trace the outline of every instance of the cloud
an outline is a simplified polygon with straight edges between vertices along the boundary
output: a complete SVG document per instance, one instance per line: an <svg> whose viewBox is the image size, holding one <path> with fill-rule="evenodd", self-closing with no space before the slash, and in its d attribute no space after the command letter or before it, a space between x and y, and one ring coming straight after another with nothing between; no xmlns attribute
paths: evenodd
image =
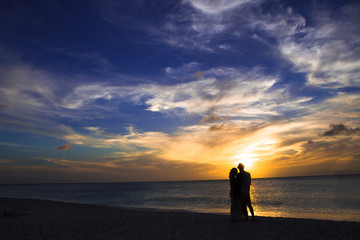
<svg viewBox="0 0 360 240"><path fill-rule="evenodd" d="M360 140L359 135L343 135L342 137L332 138L317 134L322 125L322 120L315 117L317 115L312 115L310 119L308 116L293 122L286 122L271 125L262 129L262 132L271 134L271 138L278 140L272 148L266 151L257 152L259 160L255 164L255 168L258 174L264 174L269 177L272 176L281 176L292 175L297 176L323 174L344 174L355 173L359 167L353 165L354 158L358 153L360 145ZM306 139L310 138L314 139L309 141ZM264 169L272 169L270 172Z"/></svg>
<svg viewBox="0 0 360 240"><path fill-rule="evenodd" d="M127 28L144 33L139 41L167 43L176 52L180 48L190 50L185 57L172 63L186 62L182 66L166 65L161 67L163 76L125 76L107 72L106 78L55 73L23 64L0 68L0 119L1 129L24 132L55 137L70 143L58 148L65 151L75 144L102 149L107 152L114 151L94 163L47 158L56 168L66 168L75 176L76 169L84 169L89 175L104 176L111 172L111 179L121 179L116 177L117 171L133 179L147 172L136 168L144 168L159 176L168 177L180 168L190 172L189 178L196 176L195 168L206 173L202 176L216 176L210 171L218 166L228 167L240 159L257 162L266 169L289 169L298 166L324 166L326 161L333 163L346 162L359 154L358 128L349 127L358 122L360 99L356 89L351 94L348 89L327 90L332 88L359 86L359 9L359 4L345 6L336 12L331 10L319 11L315 7L305 17L286 5L266 8L262 1L208 0L183 0L167 15L156 16L156 20L149 20L148 15L135 19L128 14L135 9L139 12L150 6L157 8L157 3L142 1L127 5L132 11L123 8L122 2L106 1L103 16L109 22L121 28ZM236 50L233 43L244 48L250 38L265 44L272 62L268 69L264 67L237 67L243 58L238 51L233 63L226 59ZM70 54L65 52L68 57L90 61L106 69L107 60L101 53L85 54ZM0 142L4 147L23 148L21 144ZM306 75L307 86L303 86L301 78ZM282 72L289 62L292 68ZM304 73L291 78L294 72ZM226 61L217 57L220 52ZM131 19L135 20L131 26L127 24ZM199 61L206 58L208 65ZM279 56L288 63L279 62ZM342 123L330 125L327 129L329 122ZM197 51L206 51L199 56ZM255 55L261 51L255 48ZM217 65L220 60L225 65ZM195 56L196 60L187 60ZM333 14L340 17L332 18ZM175 4L170 1L165 4Z"/></svg>
<svg viewBox="0 0 360 240"><path fill-rule="evenodd" d="M22 145L13 143L1 142L0 141L0 145L12 147L22 147Z"/></svg>
<svg viewBox="0 0 360 240"><path fill-rule="evenodd" d="M219 121L222 121L226 120L222 117L217 116L213 114L211 114L203 118L200 122L201 124L212 123Z"/></svg>
<svg viewBox="0 0 360 240"><path fill-rule="evenodd" d="M179 160L171 161L159 158L149 153L139 153L138 155L128 156L128 157L112 155L103 157L97 161L92 162L88 161L75 161L66 159L48 158L43 159L48 163L46 166L42 164L32 164L31 166L13 165L6 165L5 161L0 170L0 181L3 183L13 183L32 182L34 183L51 182L55 183L60 182L94 182L149 181L162 181L191 180L220 179L217 174L219 167L213 164L197 162L188 162ZM13 178L14 174L19 177ZM224 168L219 171L225 171Z"/></svg>
<svg viewBox="0 0 360 240"><path fill-rule="evenodd" d="M306 108L307 114L299 117L282 121L274 121L273 126L278 124L278 128L272 129L270 134L276 139L280 140L275 152L270 152L271 155L263 155L263 159L268 159L269 163L272 162L275 166L283 164L305 165L309 166L321 162L332 161L336 161L338 166L343 166L356 154L359 143L359 132L357 128L346 127L352 125L359 118L357 105L360 103L360 100L357 94L339 94L320 103L312 104ZM289 157L283 156L282 152L291 149L298 152L295 156ZM344 124L334 124L330 126L331 130L326 130L329 121L338 122L343 120ZM336 138L330 138L327 136L340 136ZM270 159L274 159L273 163Z"/></svg>
<svg viewBox="0 0 360 240"><path fill-rule="evenodd" d="M196 71L192 76L195 78L203 78L203 73L200 71Z"/></svg>
<svg viewBox="0 0 360 240"><path fill-rule="evenodd" d="M232 124L227 125L223 124L215 124L217 125L213 125L209 127L209 131L232 131L238 129L238 127L236 125Z"/></svg>
<svg viewBox="0 0 360 240"><path fill-rule="evenodd" d="M357 110L360 99L357 94L339 94L320 103L309 104L307 99L284 99L277 89L272 89L273 83L262 83L270 77L257 72L243 72L235 74L236 78L225 81L214 79L199 80L186 83L170 85L140 85L135 87L129 86L109 86L102 84L97 85L91 84L89 88L83 85L64 97L70 104L73 97L79 104L73 109L81 116L86 116L88 109L96 108L98 98L103 98L104 94L109 94L111 100L118 99L122 101L130 101L136 104L148 104L149 108L156 105L149 104L149 100L158 101L159 108L151 111L176 113L179 109L174 105L184 102L182 112L189 113L194 112L203 117L203 124L212 124L225 118L226 122L209 126L198 125L188 126L171 133L145 131L141 132L129 127L127 134L117 134L104 132L100 126L85 127L92 135L82 134L71 129L66 129L61 136L72 144L81 144L94 147L121 149L124 153L113 158L120 160L128 159L129 163L136 158L131 158L136 153L144 151L144 155L139 153L137 157L141 157L148 154L157 159L164 159L171 161L206 163L216 166L220 163L226 167L239 160L233 156L257 158L260 164L261 159L269 159L275 161L274 166L284 166L289 167L293 161L289 158L289 153L301 163L306 160L306 152L316 151L312 148L306 148L302 146L309 138L313 139L313 145L322 143L317 131L325 132L321 129L331 121L336 122L338 118L344 119L344 115L350 122L358 118ZM262 113L267 112L272 116L288 109L302 109L307 113L303 116L275 121ZM72 170L74 165L63 160L59 164L63 166L70 164ZM323 152L318 152L317 157L331 157ZM201 108L192 103L195 99L202 104ZM253 79L248 84L246 79ZM182 98L185 91L188 95ZM350 152L354 157L356 153ZM82 101L83 96L87 101ZM277 161L281 158L286 160Z"/></svg>
<svg viewBox="0 0 360 240"><path fill-rule="evenodd" d="M332 128L321 135L324 136L328 136L345 135L354 135L352 134L360 135L360 128L351 128L347 127L343 124L330 124L330 126L328 127Z"/></svg>
<svg viewBox="0 0 360 240"><path fill-rule="evenodd" d="M248 5L256 5L262 1L252 0L202 0L198 1L188 0L161 2L161 8L166 7L173 10L165 14L149 17L148 12L158 11L160 6L158 2L139 1L130 4L123 2L107 1L99 5L101 15L105 21L113 25L122 29L130 28L142 34L137 41L163 43L173 47L187 49L193 51L200 51L209 53L228 51L232 50L231 44L224 44L223 41L219 41L225 34L229 37L233 35L235 27L237 32L241 32L242 24L235 20L240 19L243 13L242 7ZM135 11L143 17L135 19L129 15L131 11Z"/></svg>
<svg viewBox="0 0 360 240"><path fill-rule="evenodd" d="M149 34L154 41L161 42L173 47L186 49L194 51L199 51L211 53L215 52L216 48L213 45L214 38L220 34L226 32L227 28L226 23L208 16L200 15L194 11L184 10L183 14L169 15L162 26L149 26L146 30L147 34Z"/></svg>
<svg viewBox="0 0 360 240"><path fill-rule="evenodd" d="M21 144L5 142L0 142L0 145L7 146L7 147L11 147L23 150L27 149L28 152L29 150L30 149L37 149L41 150L48 149L50 148L40 146L32 145Z"/></svg>
<svg viewBox="0 0 360 240"><path fill-rule="evenodd" d="M57 137L73 144L80 144L94 147L126 149L128 151L136 151L140 148L159 150L163 154L173 159L177 152L175 148L178 144L195 151L184 158L188 160L206 148L206 144L213 145L217 142L206 134L237 131L239 125L243 128L248 126L252 128L269 123L274 116L280 116L289 108L293 111L309 111L309 108L304 105L308 99L287 98L283 88L272 88L278 80L277 76L265 75L260 68L252 70L216 67L218 68L203 70L205 76L217 76L172 85L144 84L123 86L103 83L80 83L72 88L69 86L57 95L59 79L51 74L41 71L36 71L40 80L45 79L50 83L42 90L42 83L33 79L34 88L19 83L25 83L32 71L25 67L24 77L14 78L8 83L4 77L2 84L7 91L7 95L0 96L8 104L16 96L10 93L21 95L31 93L26 101L15 102L15 108L6 109L6 115L9 119L6 123L11 125L16 130ZM130 106L143 105L147 111L162 113L165 117L170 116L185 117L192 114L202 118L200 124L212 124L219 121L224 125L200 126L196 125L185 128L181 128L170 134L157 131L136 131L132 129L126 134L106 132L102 129L111 129L104 120L102 127L94 125L85 126L86 132L64 125L57 119L76 121L90 120L94 118L105 119L116 116L121 119L122 115L119 111L119 106L126 103ZM196 139L192 146L185 145L189 137ZM31 96L36 96L36 100L43 104L33 104ZM195 141L202 142L204 138L205 147ZM5 119L1 118L0 122L5 123ZM169 147L170 151L165 151L165 147ZM28 111L29 107L33 111ZM15 121L11 119L20 119Z"/></svg>
<svg viewBox="0 0 360 240"><path fill-rule="evenodd" d="M158 15L156 19L154 19L152 14L150 18L147 12L158 11L158 2L139 1L133 5L133 3L129 4L120 2L108 1L100 6L103 19L111 24L120 28L125 29L131 26L132 31L136 30L141 33L142 37L137 40L147 42L160 42L172 46L189 49L197 49L201 51L212 51L205 42L209 37L211 30L219 32L224 26L224 25L209 18L205 19L196 12L195 9L185 2L176 3L171 1L167 2L161 1L161 7L167 6L173 9L170 14ZM139 13L143 12L142 18L134 19L126 9L130 9L129 11L135 11Z"/></svg>
<svg viewBox="0 0 360 240"><path fill-rule="evenodd" d="M313 144L315 142L313 140L309 140L305 143L309 144Z"/></svg>
<svg viewBox="0 0 360 240"><path fill-rule="evenodd" d="M191 76L194 78L202 78L203 76L202 72L199 71L199 69L201 65L197 62L192 62L188 63L183 65L183 66L176 68L168 67L165 69L165 73L166 73L168 77L176 79L183 79L181 78L188 79L190 75Z"/></svg>
<svg viewBox="0 0 360 240"><path fill-rule="evenodd" d="M0 100L6 108L2 108L4 113L12 111L17 116L26 113L30 113L34 111L38 112L46 108L47 105L55 100L54 87L56 86L48 79L54 79L51 75L43 71L32 69L26 66L18 66L8 69L1 69L2 73L0 81L0 93L1 91ZM22 112L17 112L20 107ZM23 106L27 106L27 108L22 108ZM21 94L22 98L18 98Z"/></svg>
<svg viewBox="0 0 360 240"><path fill-rule="evenodd" d="M75 132L63 136L63 139L73 144L83 145L98 148L110 148L121 149L129 153L136 151L140 148L144 150L153 149L157 150L163 148L166 142L169 142L171 138L168 134L160 132L141 132L137 131L131 127L127 128L128 133L124 134L120 134L108 133L101 130L97 127L91 127L91 129L95 129L97 131L93 131L91 135L82 134Z"/></svg>
<svg viewBox="0 0 360 240"><path fill-rule="evenodd" d="M0 159L0 165L8 165L13 164L18 161L15 160L3 159Z"/></svg>
<svg viewBox="0 0 360 240"><path fill-rule="evenodd" d="M85 127L85 129L86 129L93 133L97 135L101 135L104 134L104 131L98 127Z"/></svg>
<svg viewBox="0 0 360 240"><path fill-rule="evenodd" d="M143 84L136 86L107 86L104 84L93 84L81 85L76 88L62 100L62 106L69 109L86 110L90 108L97 109L96 100L101 99L107 101L130 101L138 105L144 104L148 106L147 110L155 112L167 113L178 115L182 115L190 113L201 114L208 111L211 107L216 106L223 109L237 105L248 105L260 101L264 98L265 101L271 102L274 96L267 92L274 84L277 80L276 76L267 76L262 74L260 70L248 71L236 71L232 69L234 78L227 80L218 80L214 78L210 78L171 85ZM218 67L215 71L218 76L228 73L228 68L221 71Z"/></svg>
<svg viewBox="0 0 360 240"><path fill-rule="evenodd" d="M184 2L189 2L193 7L205 13L212 14L218 14L228 10L233 9L245 3L252 2L249 0L188 0Z"/></svg>
<svg viewBox="0 0 360 240"><path fill-rule="evenodd" d="M176 6L176 10L166 15L159 21L153 22L148 19L141 23L131 24L153 41L164 43L174 47L213 53L228 51L232 51L237 48L231 44L231 40L239 42L243 33L250 34L260 42L277 47L278 51L273 51L294 65L293 71L301 72L307 74L307 81L308 85L330 88L335 88L360 85L359 71L360 67L359 52L354 50L359 44L360 28L358 22L358 17L360 13L360 5L356 3L347 5L335 10L326 9L325 5L319 6L314 4L306 17L298 13L292 8L284 4L270 9L265 1L229 0L185 0ZM104 16L108 21L123 27L124 18L127 14L123 5L109 1ZM143 2L132 6L144 10L148 6ZM224 43L224 36L226 36L227 43Z"/></svg>
<svg viewBox="0 0 360 240"><path fill-rule="evenodd" d="M277 12L276 16L270 15L250 15L251 22L250 26L261 29L277 39L279 49L283 57L292 63L295 71L302 72L307 74L308 85L330 88L335 88L353 86L360 86L360 53L353 50L359 45L360 29L358 22L358 17L360 13L360 4L351 4L335 10L327 10L323 8L320 10L314 9L310 14L312 20L311 25L306 23L306 19L302 16L294 12L292 8L287 8L282 11ZM336 20L332 17L336 14Z"/></svg>
<svg viewBox="0 0 360 240"><path fill-rule="evenodd" d="M67 144L63 145L57 148L57 150L66 151L72 148L72 145L70 144Z"/></svg>
<svg viewBox="0 0 360 240"><path fill-rule="evenodd" d="M163 24L152 25L148 25L145 32L150 35L153 40L161 42L174 47L186 49L193 51L199 51L211 53L230 51L234 48L232 44L224 44L224 36L227 36L227 40L234 39L238 39L239 34L234 34L234 32L240 33L243 32L243 14L249 10L241 7L249 5L255 6L262 1L234 0L209 0L211 1L203 0L200 1L186 0L176 6L177 11L170 12L163 20Z"/></svg>
<svg viewBox="0 0 360 240"><path fill-rule="evenodd" d="M1 127L18 131L32 132L38 134L44 134L50 136L58 136L67 131L63 126L58 124L54 119L67 115L68 113L58 108L59 97L61 97L62 92L59 92L60 87L64 90L68 88L58 86L58 82L64 82L59 80L54 75L46 71L32 68L21 64L5 68L3 67L0 68L1 73L0 80L0 102L4 103L7 107L1 109L2 116L0 119ZM77 116L75 114L71 116Z"/></svg>

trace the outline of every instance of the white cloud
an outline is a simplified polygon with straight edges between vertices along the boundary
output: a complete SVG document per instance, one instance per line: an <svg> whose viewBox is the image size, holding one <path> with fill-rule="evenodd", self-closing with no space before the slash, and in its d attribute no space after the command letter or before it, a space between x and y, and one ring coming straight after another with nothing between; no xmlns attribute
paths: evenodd
<svg viewBox="0 0 360 240"><path fill-rule="evenodd" d="M104 134L104 131L98 127L86 127L84 128L95 134L96 135Z"/></svg>
<svg viewBox="0 0 360 240"><path fill-rule="evenodd" d="M45 147L32 145L20 144L5 142L0 142L0 146L1 145L14 148L22 150L30 151L28 150L33 149L37 149L42 150L46 149L49 150L49 148Z"/></svg>
<svg viewBox="0 0 360 240"><path fill-rule="evenodd" d="M189 2L192 6L201 11L206 13L213 14L217 14L227 10L233 9L243 4L249 2L253 2L250 0L187 0L183 2Z"/></svg>
<svg viewBox="0 0 360 240"><path fill-rule="evenodd" d="M198 70L199 72L200 64L197 62L190 62L178 68L167 67L165 70L165 72L169 77L178 79L179 78L185 77L187 78L192 75L194 75Z"/></svg>
<svg viewBox="0 0 360 240"><path fill-rule="evenodd" d="M190 0L186 0L177 6L178 11L167 15L164 19L162 25L148 25L146 31L154 40L162 42L175 47L187 49L214 53L218 51L232 51L232 45L223 43L223 40L219 45L219 39L223 39L224 35L233 36L240 36L233 32L242 33L241 27L243 24L239 22L244 11L240 8L246 3L254 5L260 2L256 0L252 1L248 0L202 0L196 1Z"/></svg>
<svg viewBox="0 0 360 240"><path fill-rule="evenodd" d="M55 99L54 88L54 83L49 79L52 79L52 76L46 72L30 68L26 66L19 66L9 69L1 69L2 74L1 79L0 98L2 103L6 106L11 106L11 108L4 108L4 111L11 109L20 108L24 105L28 106L26 111L30 112L36 109L43 108L49 103L53 103Z"/></svg>
<svg viewBox="0 0 360 240"><path fill-rule="evenodd" d="M259 11L255 12L251 12L245 13L248 21L248 27L251 29L259 28L265 31L269 34L280 39L294 35L294 34L303 32L306 25L306 19L302 16L293 12L292 8L289 7L285 9L282 7L280 7L277 12L272 14L268 13L260 13Z"/></svg>
<svg viewBox="0 0 360 240"><path fill-rule="evenodd" d="M97 108L96 104L96 100L100 99L110 101L129 101L135 104L144 104L148 106L146 110L168 114L182 115L191 113L200 114L204 114L211 108L224 109L223 114L227 114L225 109L229 109L235 107L244 107L253 104L262 105L257 102L268 101L275 101L274 97L271 92L268 92L277 80L276 76L267 76L262 74L260 70L249 71L247 70L240 71L233 68L218 68L204 71L203 75L211 75L224 78L226 76L227 80L218 80L214 78L208 78L172 85L145 84L136 86L109 86L102 84L81 85L77 87L61 101L62 106L69 109L85 110ZM175 69L168 69L168 72L174 73L179 72Z"/></svg>
<svg viewBox="0 0 360 240"><path fill-rule="evenodd" d="M233 16L238 17L242 12L235 14L233 10L239 11L243 5L250 4L254 5L262 0L182 0L174 6L174 2L169 3L162 1L161 4L166 6L171 6L172 10L168 14L156 16L162 21L155 21L144 14L141 18L134 18L128 14L136 9L138 13L151 11L157 4L144 1L140 3L123 4L120 2L108 1L99 5L101 14L104 20L113 25L125 29L129 27L143 33L144 37L140 41L151 42L155 41L164 43L174 47L209 52L231 50L230 45L220 44L220 48L218 47L219 43L215 43L218 38L222 38L224 33L231 31L234 26L232 19ZM242 24L236 24L237 27ZM242 30L237 29L238 32Z"/></svg>
<svg viewBox="0 0 360 240"><path fill-rule="evenodd" d="M66 139L75 144L80 144L90 140L78 135L70 128L59 124L57 118L64 119L77 119L105 118L109 116L122 116L117 107L123 102L131 104L147 106L148 111L158 112L168 115L184 116L191 114L206 116L210 111L221 117L259 117L265 120L270 116L281 115L282 109L291 103L294 111L298 105L296 99L291 101L284 98L284 89L272 89L273 85L278 81L277 76L264 75L261 69L251 70L219 67L202 71L202 79L170 85L146 84L131 86L119 86L102 83L92 83L88 84L80 83L72 89L68 86L64 91L60 92L59 78L42 71L36 71L37 77L31 78L33 72L26 68L19 70L9 70L4 76L10 76L14 75L18 77L6 77L2 79L2 90L4 94L0 97L6 106L0 110L7 116L0 121L4 124L11 124L14 129L42 133L47 135L66 136ZM180 68L190 72L195 71L197 63L192 63ZM86 129L97 135L104 133L96 125ZM180 69L168 69L169 73L177 75ZM16 99L16 95L24 97Z"/></svg>
<svg viewBox="0 0 360 240"><path fill-rule="evenodd" d="M333 12L324 10L312 12L313 21L311 26L307 26L305 18L289 9L275 16L271 15L257 15L252 17L250 26L259 28L278 39L280 53L294 65L295 71L307 73L308 79L308 84L323 87L333 88L353 86L360 86L360 53L358 49L360 45L360 29L357 16L360 14L360 7L357 3L340 9L336 19L332 17Z"/></svg>
<svg viewBox="0 0 360 240"><path fill-rule="evenodd" d="M45 134L51 136L57 136L62 134L66 130L52 119L57 116L61 116L62 112L58 107L58 90L64 86L57 86L54 75L42 70L36 69L24 65L20 65L6 69L1 68L0 83L0 102L6 106L1 109L2 117L0 118L1 128L34 133L39 134Z"/></svg>

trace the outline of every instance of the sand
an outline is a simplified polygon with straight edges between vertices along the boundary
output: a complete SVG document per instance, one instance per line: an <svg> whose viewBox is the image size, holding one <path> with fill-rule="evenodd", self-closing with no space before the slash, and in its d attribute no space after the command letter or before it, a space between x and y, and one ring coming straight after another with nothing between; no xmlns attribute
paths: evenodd
<svg viewBox="0 0 360 240"><path fill-rule="evenodd" d="M12 240L21 239L66 239L70 240L93 239L152 239L156 240L167 239L240 239L252 240L259 239L338 239L360 239L360 222L347 222L282 218L258 217L256 221L246 221L232 222L229 215L168 211L133 209L103 206L60 202L44 200L0 198L0 239Z"/></svg>

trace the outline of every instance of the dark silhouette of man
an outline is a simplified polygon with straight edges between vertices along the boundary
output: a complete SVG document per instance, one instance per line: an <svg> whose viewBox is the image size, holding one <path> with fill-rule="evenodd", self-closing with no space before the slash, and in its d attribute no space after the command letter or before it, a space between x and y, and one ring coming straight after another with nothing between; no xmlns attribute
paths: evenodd
<svg viewBox="0 0 360 240"><path fill-rule="evenodd" d="M254 219L255 221L254 211L252 205L251 206L250 193L251 177L250 173L246 172L244 169L244 165L241 163L239 163L238 168L240 172L237 175L238 185L240 194L241 208L243 213L245 217L245 220L248 221L248 214L247 207L248 207L251 213L253 221Z"/></svg>

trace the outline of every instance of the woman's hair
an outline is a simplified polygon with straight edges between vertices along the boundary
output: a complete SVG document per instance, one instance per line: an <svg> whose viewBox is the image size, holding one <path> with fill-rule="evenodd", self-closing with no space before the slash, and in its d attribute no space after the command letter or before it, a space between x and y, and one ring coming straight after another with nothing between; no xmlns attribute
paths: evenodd
<svg viewBox="0 0 360 240"><path fill-rule="evenodd" d="M236 168L232 168L230 171L229 176L229 178L234 178L238 172Z"/></svg>

